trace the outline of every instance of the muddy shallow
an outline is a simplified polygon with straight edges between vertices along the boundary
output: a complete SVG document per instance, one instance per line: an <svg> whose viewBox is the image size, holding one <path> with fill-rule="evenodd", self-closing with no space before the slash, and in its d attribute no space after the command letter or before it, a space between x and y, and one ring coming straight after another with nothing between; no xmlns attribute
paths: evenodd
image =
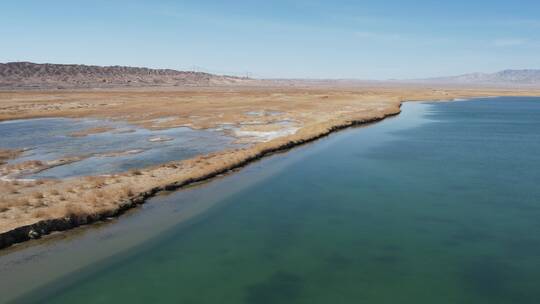
<svg viewBox="0 0 540 304"><path fill-rule="evenodd" d="M14 164L30 161L50 162L63 159L77 159L68 163L38 172L28 172L19 177L30 178L61 178L116 173L163 163L174 160L181 160L231 147L240 146L234 143L234 138L215 131L195 130L185 127L180 127L161 130L152 130L124 123L105 120L58 118L43 118L41 119L29 119L0 122L1 148L16 149L27 149L20 157L10 160L7 164ZM85 134L85 130L91 130L96 128L104 128L104 132Z"/></svg>

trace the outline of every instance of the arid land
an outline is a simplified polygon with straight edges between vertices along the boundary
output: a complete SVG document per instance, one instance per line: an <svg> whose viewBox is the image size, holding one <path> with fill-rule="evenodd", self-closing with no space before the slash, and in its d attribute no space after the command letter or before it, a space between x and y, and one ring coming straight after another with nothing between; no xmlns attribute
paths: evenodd
<svg viewBox="0 0 540 304"><path fill-rule="evenodd" d="M121 214L125 210L141 203L161 190L170 190L226 173L261 157L311 141L343 128L380 120L399 113L402 101L445 100L460 98L495 96L540 96L540 90L476 89L437 88L406 86L330 86L320 85L291 87L284 86L232 86L185 88L147 88L84 90L0 91L0 121L45 117L100 118L122 121L152 129L164 129L181 126L197 129L219 129L225 125L234 125L236 129L228 133L246 145L241 148L225 150L193 158L111 175L83 177L54 180L28 180L4 177L0 182L0 248L56 231L67 229ZM17 157L23 151L3 149L0 138L0 175L5 177L25 166L46 169L50 164L37 163L7 164L7 160ZM108 128L95 128L72 135L81 136L109 131ZM291 122L285 126L278 122Z"/></svg>

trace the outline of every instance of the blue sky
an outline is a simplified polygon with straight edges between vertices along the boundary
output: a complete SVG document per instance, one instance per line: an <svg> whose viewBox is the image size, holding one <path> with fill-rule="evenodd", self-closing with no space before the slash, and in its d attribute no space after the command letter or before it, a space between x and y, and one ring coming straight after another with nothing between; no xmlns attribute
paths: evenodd
<svg viewBox="0 0 540 304"><path fill-rule="evenodd" d="M121 1L76 1L32 1L18 0L0 2L0 62L17 61L143 66L158 68L193 69L218 73L243 75L247 73L255 77L388 79L393 78L416 78L478 72L491 72L508 68L540 68L540 0L505 1L497 0L437 0L321 1L224 1Z"/></svg>

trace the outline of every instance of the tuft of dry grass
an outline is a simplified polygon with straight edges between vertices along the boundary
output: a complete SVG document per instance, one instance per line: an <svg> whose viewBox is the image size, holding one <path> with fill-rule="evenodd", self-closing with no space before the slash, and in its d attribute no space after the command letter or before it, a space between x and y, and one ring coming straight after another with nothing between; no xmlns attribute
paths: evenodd
<svg viewBox="0 0 540 304"><path fill-rule="evenodd" d="M36 192L32 193L31 197L35 199L43 199L44 197L43 193L41 192Z"/></svg>
<svg viewBox="0 0 540 304"><path fill-rule="evenodd" d="M16 158L24 151L20 149L0 149L0 165L1 165L5 164L8 160Z"/></svg>
<svg viewBox="0 0 540 304"><path fill-rule="evenodd" d="M23 184L25 188L31 188L35 186L35 183L33 182L28 182Z"/></svg>
<svg viewBox="0 0 540 304"><path fill-rule="evenodd" d="M34 210L31 215L35 218L43 219L51 217L50 216L50 212L44 208L39 208L35 210Z"/></svg>
<svg viewBox="0 0 540 304"><path fill-rule="evenodd" d="M85 179L87 183L88 188L99 188L103 187L106 183L104 178L97 176L87 176L89 177L85 177Z"/></svg>
<svg viewBox="0 0 540 304"><path fill-rule="evenodd" d="M15 207L17 208L22 207L26 207L31 206L31 201L30 203L29 199L22 197L18 198L11 199L2 204L3 205L7 207Z"/></svg>
<svg viewBox="0 0 540 304"><path fill-rule="evenodd" d="M97 204L99 199L96 193L97 192L87 192L82 196L82 200L85 204L86 205L92 206Z"/></svg>
<svg viewBox="0 0 540 304"><path fill-rule="evenodd" d="M132 188L130 187L131 186L125 185L120 188L120 192L121 192L123 196L131 197L134 196L134 192Z"/></svg>
<svg viewBox="0 0 540 304"><path fill-rule="evenodd" d="M8 182L1 181L3 182L0 182L0 193L9 194L15 194L19 193L17 186L12 183Z"/></svg>
<svg viewBox="0 0 540 304"><path fill-rule="evenodd" d="M88 210L85 206L81 204L71 203L67 203L64 207L64 212L66 217L73 217L77 218L83 216L85 216L89 214Z"/></svg>

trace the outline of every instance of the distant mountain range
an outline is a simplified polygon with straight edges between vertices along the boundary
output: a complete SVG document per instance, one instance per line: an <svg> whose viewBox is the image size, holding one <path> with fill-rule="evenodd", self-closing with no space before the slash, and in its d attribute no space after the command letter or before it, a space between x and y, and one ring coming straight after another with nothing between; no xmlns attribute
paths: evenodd
<svg viewBox="0 0 540 304"><path fill-rule="evenodd" d="M506 70L494 73L474 73L455 76L415 80L414 82L425 82L430 83L451 84L474 85L512 86L540 86L540 70L527 69L523 70Z"/></svg>
<svg viewBox="0 0 540 304"><path fill-rule="evenodd" d="M200 72L182 71L167 69L155 69L120 66L95 66L72 64L40 64L28 62L11 62L7 63L0 63L0 88L16 89L21 88L72 88L127 87L172 86L204 86L227 85L242 83L249 79L231 76L223 76Z"/></svg>
<svg viewBox="0 0 540 304"><path fill-rule="evenodd" d="M55 89L88 88L148 87L177 87L202 86L249 85L264 85L333 86L340 85L345 86L367 85L383 85L387 83L475 86L518 87L540 87L540 70L506 70L495 73L474 73L455 76L424 79L383 81L363 81L351 79L346 80L318 79L282 79L256 80L247 78L231 76L225 76L199 72L119 66L94 66L74 64L40 64L28 62L10 62L8 63L0 63L0 89Z"/></svg>

